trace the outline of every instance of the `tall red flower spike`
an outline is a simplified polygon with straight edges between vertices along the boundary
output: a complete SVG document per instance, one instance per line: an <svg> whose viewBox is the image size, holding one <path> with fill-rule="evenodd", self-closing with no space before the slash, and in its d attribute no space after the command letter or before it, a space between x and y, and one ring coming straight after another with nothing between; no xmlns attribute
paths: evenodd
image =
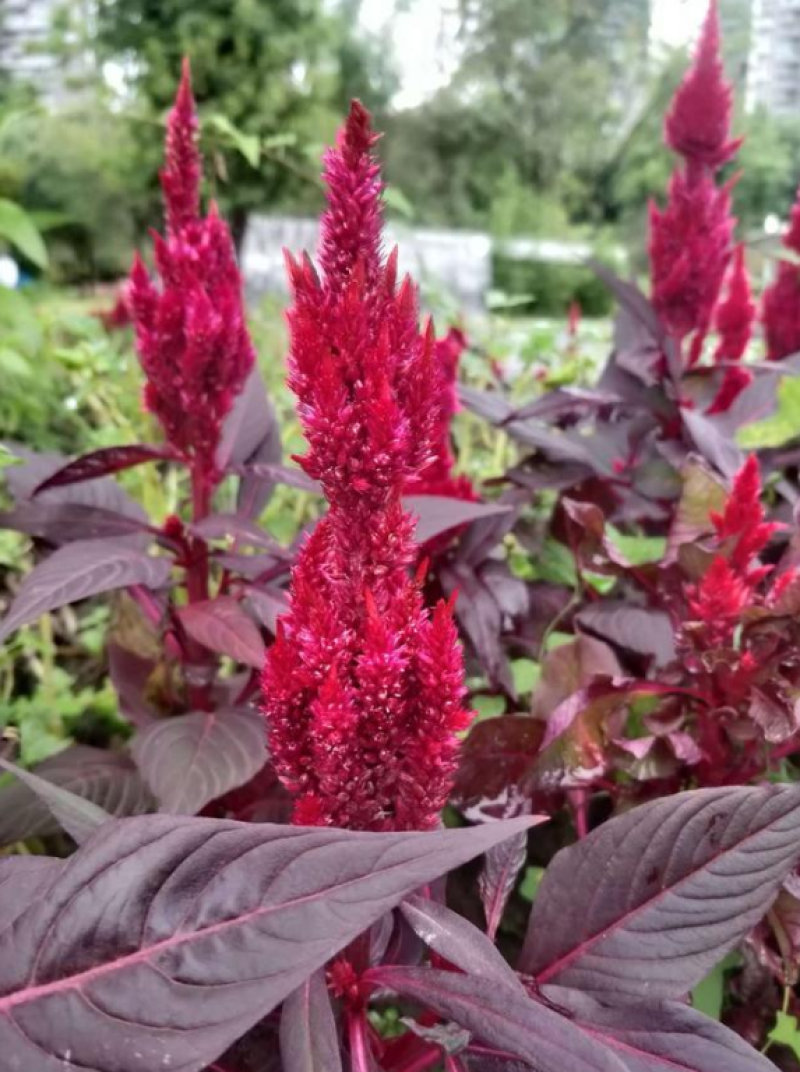
<svg viewBox="0 0 800 1072"><path fill-rule="evenodd" d="M718 545L718 552L702 581L696 585L689 585L686 592L689 609L694 619L695 635L702 647L716 647L730 644L743 611L747 606L759 602L757 588L771 571L771 567L759 565L758 557L781 526L776 523L765 522L761 498L761 484L758 461L751 455L737 476L723 512L711 515Z"/></svg>
<svg viewBox="0 0 800 1072"><path fill-rule="evenodd" d="M775 282L765 290L762 301L762 318L767 347L768 360L781 360L800 351L800 266L788 260L781 260ZM790 227L783 240L784 246L793 254L800 257L800 189L791 212Z"/></svg>
<svg viewBox="0 0 800 1072"><path fill-rule="evenodd" d="M189 66L185 63L179 91L168 121L166 165L161 175L167 222L167 237L155 236L155 260L162 287L157 287L137 256L130 277L129 299L136 330L138 354L147 379L144 394L144 406L157 417L172 448L192 466L208 489L216 483L215 456L223 422L253 366L256 358L245 321L241 282L230 232L212 203L205 219L200 214L201 163L197 143L198 124L191 88Z"/></svg>
<svg viewBox="0 0 800 1072"><path fill-rule="evenodd" d="M650 209L650 250L653 302L668 331L681 341L697 331L703 338L709 329L730 256L735 221L730 214L730 184L717 188L710 174L700 172L691 177L687 170L675 170L670 183L668 204L662 211L653 203Z"/></svg>
<svg viewBox="0 0 800 1072"><path fill-rule="evenodd" d="M731 242L735 222L730 213L730 183L718 189L714 177L717 170L733 158L742 141L731 140L732 87L725 79L721 57L717 0L711 1L694 61L676 93L665 123L666 144L683 158L684 164L676 169L671 179L667 207L662 211L652 204L650 220L650 249L653 302L669 333L680 342L694 336L686 360L690 367L699 360L731 255Z"/></svg>
<svg viewBox="0 0 800 1072"><path fill-rule="evenodd" d="M287 258L295 302L288 316L291 335L289 379L310 449L299 462L322 486L330 508L302 549L292 575L291 604L267 658L262 682L271 756L279 776L295 798L294 822L366 830L408 830L434 827L447 797L456 765L459 732L469 723L463 707L463 664L450 604L440 603L430 615L421 596L422 575L410 576L409 568L416 557L412 519L403 509L401 495L435 458L437 429L443 410L431 329L419 335L416 293L409 279L396 287L396 256L384 258L381 246L381 178L372 150L376 141L367 111L355 101L336 145L324 158L329 205L322 222L321 279L308 259Z"/></svg>
<svg viewBox="0 0 800 1072"><path fill-rule="evenodd" d="M452 421L459 408L457 393L457 381L459 361L467 345L466 336L457 328L451 328L447 335L436 341L434 349L434 361L438 382L435 421L431 439L433 458L421 473L414 475L408 482L405 489L407 494L435 495L476 502L478 497L468 477L453 475L455 460L451 443Z"/></svg>
<svg viewBox="0 0 800 1072"><path fill-rule="evenodd" d="M757 310L752 294L746 262L744 246L740 244L733 259L729 278L727 295L719 305L716 312L716 327L720 338L715 354L715 361L739 361L744 355L751 340Z"/></svg>
<svg viewBox="0 0 800 1072"><path fill-rule="evenodd" d="M676 93L665 122L665 138L667 145L689 163L694 163L715 171L731 160L742 144L742 140L730 140L730 130L733 105L733 88L725 78L720 49L720 26L717 0L711 0L693 63Z"/></svg>

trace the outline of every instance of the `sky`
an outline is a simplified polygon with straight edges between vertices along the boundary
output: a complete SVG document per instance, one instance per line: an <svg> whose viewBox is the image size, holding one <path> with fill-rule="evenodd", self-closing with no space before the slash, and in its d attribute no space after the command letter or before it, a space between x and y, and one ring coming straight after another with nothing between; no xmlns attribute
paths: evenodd
<svg viewBox="0 0 800 1072"><path fill-rule="evenodd" d="M449 81L455 66L455 51L452 38L453 24L446 14L453 0L409 0L406 11L394 17L392 35L401 81L401 89L393 103L400 108L414 107L428 98ZM708 0L654 0L652 34L655 42L678 47L693 40L707 7ZM365 28L377 32L385 28L392 19L398 0L364 0L361 15ZM530 0L535 3L548 0Z"/></svg>

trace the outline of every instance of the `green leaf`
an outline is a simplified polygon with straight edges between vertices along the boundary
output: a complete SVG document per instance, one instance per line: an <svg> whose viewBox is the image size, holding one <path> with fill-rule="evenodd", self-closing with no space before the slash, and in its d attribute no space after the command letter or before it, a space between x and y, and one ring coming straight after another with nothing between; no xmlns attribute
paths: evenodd
<svg viewBox="0 0 800 1072"><path fill-rule="evenodd" d="M800 1025L795 1017L782 1012L778 1012L775 1026L768 1037L770 1043L781 1044L790 1048L799 1059L800 1057Z"/></svg>
<svg viewBox="0 0 800 1072"><path fill-rule="evenodd" d="M409 220L414 219L415 215L414 207L401 190L395 187L387 187L383 193L383 200L386 207L391 210Z"/></svg>
<svg viewBox="0 0 800 1072"><path fill-rule="evenodd" d="M475 722L482 721L498 717L504 714L506 710L506 700L501 696L489 696L481 695L473 698L471 702L471 707L476 713L476 717Z"/></svg>
<svg viewBox="0 0 800 1072"><path fill-rule="evenodd" d="M538 683L541 676L541 666L536 662L529 659L519 659L512 661L511 666L515 689L519 695L530 694Z"/></svg>
<svg viewBox="0 0 800 1072"><path fill-rule="evenodd" d="M692 990L692 1004L695 1009L715 1020L720 1021L723 1007L725 988L725 976L728 971L738 966L741 960L738 954L732 953L716 966L707 977Z"/></svg>
<svg viewBox="0 0 800 1072"><path fill-rule="evenodd" d="M0 238L4 239L37 267L44 270L47 266L48 260L47 251L39 231L28 214L18 205L6 199L0 199Z"/></svg>
<svg viewBox="0 0 800 1072"><path fill-rule="evenodd" d="M519 892L522 898L531 903L534 901L540 885L545 875L545 869L537 866L530 866L525 869L524 876L519 888Z"/></svg>
<svg viewBox="0 0 800 1072"><path fill-rule="evenodd" d="M800 378L787 376L783 378L778 390L778 405L776 413L763 421L751 425L740 430L737 436L738 445L746 449L774 448L779 447L800 436Z"/></svg>
<svg viewBox="0 0 800 1072"><path fill-rule="evenodd" d="M226 116L219 114L213 114L206 120L207 124L216 130L232 147L238 151L253 168L258 168L260 161L261 149L258 137L254 135L248 135L234 126Z"/></svg>
<svg viewBox="0 0 800 1072"><path fill-rule="evenodd" d="M23 460L15 455L0 443L0 470L21 464Z"/></svg>
<svg viewBox="0 0 800 1072"><path fill-rule="evenodd" d="M606 525L606 534L613 544L632 566L640 566L661 561L666 550L667 542L665 538L636 535L626 535L610 525Z"/></svg>
<svg viewBox="0 0 800 1072"><path fill-rule="evenodd" d="M538 558L535 562L535 566L538 579L551 583L573 588L577 586L577 574L572 553L564 544L552 539L547 539Z"/></svg>

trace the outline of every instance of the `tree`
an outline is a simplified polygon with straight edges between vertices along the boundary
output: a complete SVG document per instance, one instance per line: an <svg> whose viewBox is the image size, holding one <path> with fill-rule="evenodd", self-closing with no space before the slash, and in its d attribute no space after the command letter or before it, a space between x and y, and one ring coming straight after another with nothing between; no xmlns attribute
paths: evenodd
<svg viewBox="0 0 800 1072"><path fill-rule="evenodd" d="M173 95L183 55L191 58L194 86L203 119L219 142L240 149L223 157L210 145L217 166L214 178L221 181L217 194L231 214L236 234L241 236L249 210L279 204L299 208L318 203L317 164L309 160L309 149L317 158L319 145L329 138L346 104L346 94L355 88L370 106L386 102L392 81L380 76L367 45L360 46L355 36L358 4L351 0L337 8L318 0L174 0L98 0L98 47L104 57L123 65L142 105L152 114L162 115Z"/></svg>

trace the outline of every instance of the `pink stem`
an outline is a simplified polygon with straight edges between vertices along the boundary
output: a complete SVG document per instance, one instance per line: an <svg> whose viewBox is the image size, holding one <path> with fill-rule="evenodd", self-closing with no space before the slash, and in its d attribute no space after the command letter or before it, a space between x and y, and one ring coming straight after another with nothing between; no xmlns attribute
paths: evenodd
<svg viewBox="0 0 800 1072"><path fill-rule="evenodd" d="M348 1012L348 1026L352 1067L352 1072L370 1072L370 1062L369 1044L367 1034L367 1024L363 1010Z"/></svg>

